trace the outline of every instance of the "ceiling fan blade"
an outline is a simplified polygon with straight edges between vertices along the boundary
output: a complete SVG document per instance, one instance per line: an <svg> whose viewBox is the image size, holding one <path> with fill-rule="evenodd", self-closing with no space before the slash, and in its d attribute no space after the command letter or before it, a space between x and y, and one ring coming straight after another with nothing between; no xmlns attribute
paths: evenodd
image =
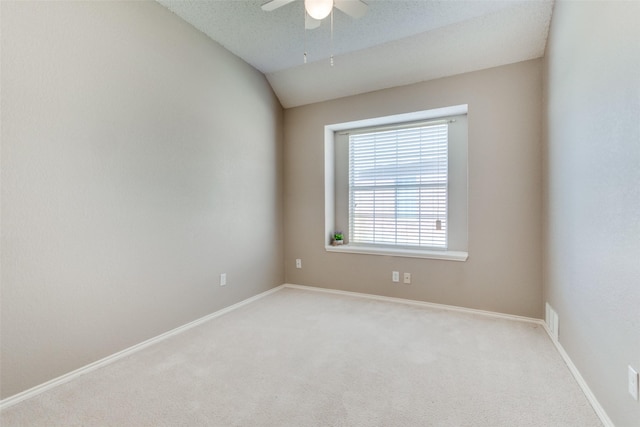
<svg viewBox="0 0 640 427"><path fill-rule="evenodd" d="M317 28L321 25L321 21L313 18L306 13L305 14L305 29L309 30Z"/></svg>
<svg viewBox="0 0 640 427"><path fill-rule="evenodd" d="M337 8L346 14L354 18L359 18L363 16L367 12L368 8L367 4L360 0L334 0L334 4L336 8Z"/></svg>
<svg viewBox="0 0 640 427"><path fill-rule="evenodd" d="M261 6L262 10L267 11L272 11L276 9L292 2L296 0L272 0L266 3L265 3Z"/></svg>

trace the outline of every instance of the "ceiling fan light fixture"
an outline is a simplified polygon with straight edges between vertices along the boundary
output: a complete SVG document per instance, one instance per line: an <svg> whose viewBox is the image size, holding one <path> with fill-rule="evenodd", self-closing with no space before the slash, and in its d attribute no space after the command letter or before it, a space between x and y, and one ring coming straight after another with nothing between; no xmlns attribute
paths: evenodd
<svg viewBox="0 0 640 427"><path fill-rule="evenodd" d="M333 0L304 0L305 8L308 14L313 18L317 20L321 20L327 17L330 13L333 7Z"/></svg>

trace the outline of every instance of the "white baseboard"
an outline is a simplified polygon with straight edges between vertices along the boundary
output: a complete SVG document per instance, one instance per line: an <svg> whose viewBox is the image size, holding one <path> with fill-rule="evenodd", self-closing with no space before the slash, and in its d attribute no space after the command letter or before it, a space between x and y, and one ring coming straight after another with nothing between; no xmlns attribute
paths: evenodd
<svg viewBox="0 0 640 427"><path fill-rule="evenodd" d="M281 289L284 285L280 285L261 293L198 319L140 343L87 365L34 387L4 399L0 401L0 411L28 399L40 394L48 390L73 380L83 375L105 366L148 347L187 330L239 308L264 297Z"/></svg>
<svg viewBox="0 0 640 427"><path fill-rule="evenodd" d="M299 289L343 295L347 295L370 299L400 303L420 306L467 313L471 313L498 318L538 324L542 326L566 364L575 379L599 418L605 427L615 427L615 426L602 407L590 389L579 371L554 335L549 326L544 320L540 319L526 317L488 311L467 308L413 300L382 296L346 291L324 288L313 287L293 284L284 284L283 287L288 288Z"/></svg>
<svg viewBox="0 0 640 427"><path fill-rule="evenodd" d="M558 340L554 336L554 332L550 329L549 325L543 322L544 328L555 347L563 359L576 381L599 418L605 427L615 427L614 424L606 413L604 409L600 404L575 365Z"/></svg>
<svg viewBox="0 0 640 427"><path fill-rule="evenodd" d="M459 312L475 314L497 318L533 323L544 325L544 321L540 319L514 315L502 313L461 307L422 301L377 295L325 288L312 287L308 286L292 284L284 284L283 287L288 288L299 289L351 296L376 300L405 304Z"/></svg>
<svg viewBox="0 0 640 427"><path fill-rule="evenodd" d="M357 297L390 302L475 314L523 322L535 323L542 326L565 362L580 387L605 427L615 427L613 423L597 400L578 370L559 342L555 339L547 324L541 319L532 318L507 314L448 305L361 293L291 284L283 284L227 307L189 323L145 341L44 383L0 401L0 411L88 373L105 366L168 338L262 298L283 288L301 289L305 290Z"/></svg>

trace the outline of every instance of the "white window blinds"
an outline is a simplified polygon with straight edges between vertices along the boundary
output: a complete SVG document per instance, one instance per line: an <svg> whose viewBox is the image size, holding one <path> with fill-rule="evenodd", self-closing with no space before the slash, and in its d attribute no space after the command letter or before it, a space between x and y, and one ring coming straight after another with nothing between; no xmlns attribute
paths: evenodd
<svg viewBox="0 0 640 427"><path fill-rule="evenodd" d="M447 249L447 194L448 172L448 124L426 124L352 134L349 138L349 244L386 245Z"/></svg>

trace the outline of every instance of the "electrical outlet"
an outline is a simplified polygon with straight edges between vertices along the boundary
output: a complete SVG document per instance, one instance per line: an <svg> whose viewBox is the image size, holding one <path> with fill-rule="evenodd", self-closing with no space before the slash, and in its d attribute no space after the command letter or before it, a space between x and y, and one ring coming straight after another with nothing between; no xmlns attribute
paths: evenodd
<svg viewBox="0 0 640 427"><path fill-rule="evenodd" d="M392 274L392 281L395 282L399 282L399 272L397 271L393 271Z"/></svg>
<svg viewBox="0 0 640 427"><path fill-rule="evenodd" d="M227 282L227 277L226 273L221 273L220 276L220 286L226 286Z"/></svg>
<svg viewBox="0 0 640 427"><path fill-rule="evenodd" d="M410 284L411 282L411 273L406 273L405 271L404 275L403 280L405 284Z"/></svg>
<svg viewBox="0 0 640 427"><path fill-rule="evenodd" d="M302 260L300 259L296 259L296 267L297 269L301 269L302 267Z"/></svg>
<svg viewBox="0 0 640 427"><path fill-rule="evenodd" d="M630 366L628 366L628 390L630 394L634 399L634 400L638 401L638 384L639 380L638 373Z"/></svg>

